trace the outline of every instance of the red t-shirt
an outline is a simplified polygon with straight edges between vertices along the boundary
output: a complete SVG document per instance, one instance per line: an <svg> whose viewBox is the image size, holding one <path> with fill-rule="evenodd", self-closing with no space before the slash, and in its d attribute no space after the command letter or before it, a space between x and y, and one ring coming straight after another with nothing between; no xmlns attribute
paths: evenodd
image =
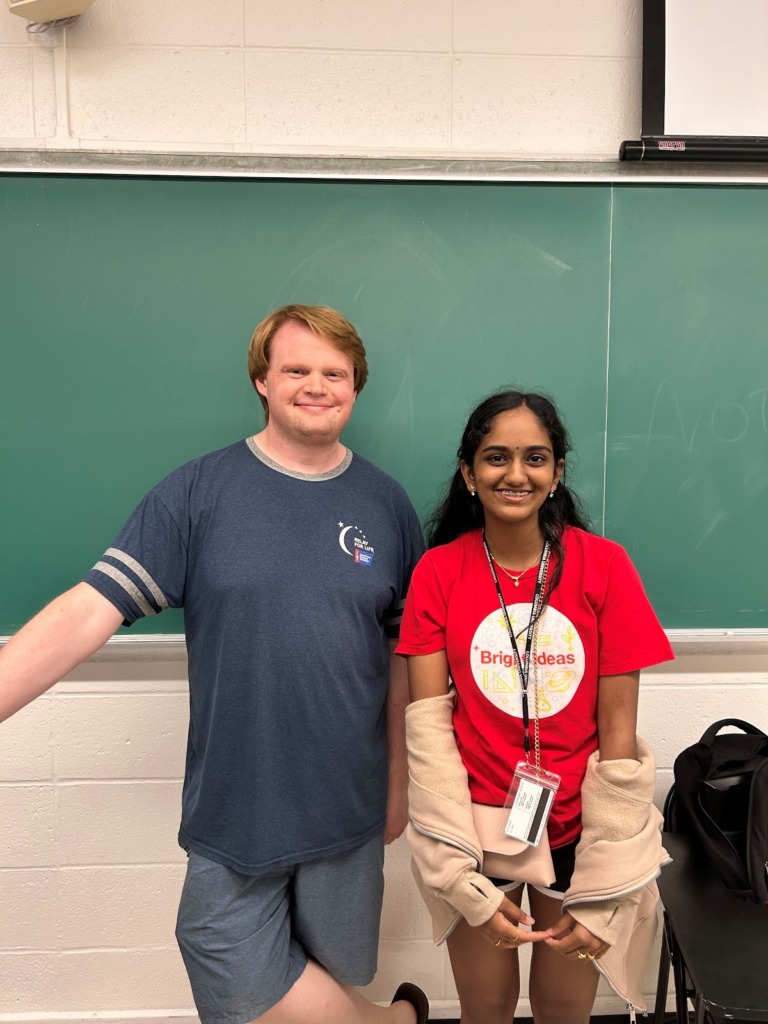
<svg viewBox="0 0 768 1024"><path fill-rule="evenodd" d="M649 602L636 569L621 545L573 527L563 533L564 571L539 624L536 682L539 694L542 766L562 777L547 827L553 848L576 839L581 831L581 787L589 755L598 747L597 720L598 677L635 671L675 657ZM506 627L479 531L471 531L449 544L428 550L415 569L406 602L397 653L403 655L425 655L445 649L457 697L454 724L458 747L468 772L471 797L477 802L503 806L516 764L524 759L521 691ZM537 575L533 570L521 579L518 587L500 571L498 577L522 657ZM529 682L531 747L533 743L533 676Z"/></svg>

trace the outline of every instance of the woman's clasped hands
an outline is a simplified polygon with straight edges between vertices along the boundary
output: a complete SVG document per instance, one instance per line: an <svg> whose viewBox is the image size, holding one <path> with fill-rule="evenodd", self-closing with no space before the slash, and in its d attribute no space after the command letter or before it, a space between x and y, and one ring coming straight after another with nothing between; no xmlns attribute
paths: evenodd
<svg viewBox="0 0 768 1024"><path fill-rule="evenodd" d="M610 947L578 922L567 912L552 926L544 930L533 930L534 920L506 896L499 908L490 919L477 928L495 949L516 949L525 943L542 942L564 957L583 960L598 960L605 952Z"/></svg>
<svg viewBox="0 0 768 1024"><path fill-rule="evenodd" d="M549 930L543 931L530 930L530 926L534 924L534 919L527 914L506 896L505 896L499 908L488 921L478 927L478 931L482 933L495 948L514 949L525 943L546 940L550 934Z"/></svg>
<svg viewBox="0 0 768 1024"><path fill-rule="evenodd" d="M570 913L565 912L557 922L549 929L550 937L545 941L550 948L568 958L574 958L582 960L598 960L611 946L604 942L576 920Z"/></svg>

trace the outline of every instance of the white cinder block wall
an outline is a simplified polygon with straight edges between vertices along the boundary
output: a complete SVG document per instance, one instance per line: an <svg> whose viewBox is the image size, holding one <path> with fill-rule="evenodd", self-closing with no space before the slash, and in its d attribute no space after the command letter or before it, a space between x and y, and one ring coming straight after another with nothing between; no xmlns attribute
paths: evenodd
<svg viewBox="0 0 768 1024"><path fill-rule="evenodd" d="M23 20L0 6L0 147L209 151L269 154L475 156L615 159L621 139L638 137L640 125L641 0L302 0L97 0L74 27L29 37Z"/></svg>
<svg viewBox="0 0 768 1024"><path fill-rule="evenodd" d="M624 0L368 0L99 0L74 27L31 37L0 0L0 148L221 152L310 155L615 159L620 141L640 134L640 2ZM132 658L100 655L0 729L0 1021L192 1015L192 1001L173 937L175 906L183 875L183 856L175 842L186 725L185 662L179 658ZM768 673L764 644L758 654L688 653L669 669L645 675L640 730L653 741L659 760L659 800L664 798L675 753L698 737L707 721L736 712L765 726L768 715ZM389 850L379 974L370 994L387 1002L400 979L410 977L427 987L438 1017L458 1014L446 956L431 945L428 922L413 888L403 841ZM601 989L597 1011L617 1012L621 1005Z"/></svg>
<svg viewBox="0 0 768 1024"><path fill-rule="evenodd" d="M184 858L175 841L186 730L185 659L133 658L114 652L96 656L37 702L0 727L0 1021L189 1016L195 1011L173 935L176 905L183 878ZM676 752L697 739L712 719L737 715L768 725L768 643L714 654L704 644L678 644L678 662L643 675L640 731L653 741L659 767L658 804L664 800ZM400 979L411 978L425 986L434 1002L434 1018L459 1015L446 954L431 943L429 922L414 889L404 840L389 849L378 977L370 988L371 997L387 1002ZM615 1013L624 1009L606 988L600 988L596 1012ZM656 977L652 966L644 986L651 1000ZM529 1012L524 987L521 1013Z"/></svg>

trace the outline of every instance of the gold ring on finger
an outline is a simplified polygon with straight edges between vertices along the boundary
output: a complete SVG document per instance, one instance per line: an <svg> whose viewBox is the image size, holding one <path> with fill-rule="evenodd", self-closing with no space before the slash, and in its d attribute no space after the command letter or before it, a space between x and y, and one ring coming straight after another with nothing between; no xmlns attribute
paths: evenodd
<svg viewBox="0 0 768 1024"><path fill-rule="evenodd" d="M588 954L581 950L578 950L577 953L578 959L582 960L587 959Z"/></svg>
<svg viewBox="0 0 768 1024"><path fill-rule="evenodd" d="M593 953L587 953L587 957L588 959L593 961L596 959L596 955Z"/></svg>
<svg viewBox="0 0 768 1024"><path fill-rule="evenodd" d="M519 931L517 927L515 927L515 933L516 933L513 940L512 941L518 942L519 940Z"/></svg>
<svg viewBox="0 0 768 1024"><path fill-rule="evenodd" d="M499 947L501 943L501 938L498 938L493 944L494 947Z"/></svg>

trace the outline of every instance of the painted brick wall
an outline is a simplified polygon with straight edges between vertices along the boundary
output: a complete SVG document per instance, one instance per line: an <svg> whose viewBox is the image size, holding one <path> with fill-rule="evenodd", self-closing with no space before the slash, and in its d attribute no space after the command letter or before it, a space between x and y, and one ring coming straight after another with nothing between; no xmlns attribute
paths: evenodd
<svg viewBox="0 0 768 1024"><path fill-rule="evenodd" d="M78 23L68 29L28 36L23 20L0 8L0 148L80 148L240 152L265 154L474 156L614 159L622 139L639 135L640 115L641 4L633 0L372 0L365 4L347 0L98 0Z"/></svg>
<svg viewBox="0 0 768 1024"><path fill-rule="evenodd" d="M183 879L184 858L175 841L187 720L185 662L137 660L96 657L0 729L0 1022L33 1017L56 1019L59 1015L192 1014L193 1005L173 935L177 899ZM697 739L708 722L734 713L768 725L768 663L765 644L753 654L707 655L705 647L679 658L674 665L644 674L639 731L653 741L659 768L657 803L664 801L676 752ZM456 999L446 955L431 944L429 922L412 883L406 844L401 840L388 851L386 900L382 924L379 974L370 989L371 997L388 1002L397 983L407 976L423 984L434 1001L436 1014L457 1016ZM621 1004L601 988L597 1012L621 1013ZM653 993L655 977L651 969L645 991Z"/></svg>

